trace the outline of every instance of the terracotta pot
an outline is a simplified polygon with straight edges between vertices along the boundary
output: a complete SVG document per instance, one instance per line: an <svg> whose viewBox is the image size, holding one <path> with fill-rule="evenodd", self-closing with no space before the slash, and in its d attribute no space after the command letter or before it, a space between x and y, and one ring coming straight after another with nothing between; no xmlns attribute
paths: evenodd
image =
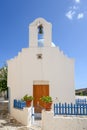
<svg viewBox="0 0 87 130"><path fill-rule="evenodd" d="M27 100L26 102L26 106L28 107L32 106L31 105L32 100Z"/></svg>
<svg viewBox="0 0 87 130"><path fill-rule="evenodd" d="M46 111L50 111L51 110L52 102L48 103L45 102L44 105L44 107Z"/></svg>

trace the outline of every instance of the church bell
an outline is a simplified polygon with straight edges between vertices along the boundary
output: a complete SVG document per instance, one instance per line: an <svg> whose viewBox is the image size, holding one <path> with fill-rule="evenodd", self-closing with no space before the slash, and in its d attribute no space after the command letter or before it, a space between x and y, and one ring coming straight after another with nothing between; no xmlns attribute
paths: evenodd
<svg viewBox="0 0 87 130"><path fill-rule="evenodd" d="M39 25L38 29L38 33L41 34L43 34L43 26L41 25Z"/></svg>

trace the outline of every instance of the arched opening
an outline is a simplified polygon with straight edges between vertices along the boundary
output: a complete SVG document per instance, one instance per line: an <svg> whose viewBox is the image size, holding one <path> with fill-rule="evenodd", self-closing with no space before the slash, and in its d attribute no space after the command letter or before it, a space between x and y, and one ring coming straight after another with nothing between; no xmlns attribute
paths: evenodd
<svg viewBox="0 0 87 130"><path fill-rule="evenodd" d="M44 45L44 29L41 23L38 27L38 47L43 47Z"/></svg>

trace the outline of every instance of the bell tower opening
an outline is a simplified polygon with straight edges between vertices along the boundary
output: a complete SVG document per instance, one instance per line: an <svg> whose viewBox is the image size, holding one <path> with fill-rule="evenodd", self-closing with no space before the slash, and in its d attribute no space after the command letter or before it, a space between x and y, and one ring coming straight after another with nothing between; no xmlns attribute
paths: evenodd
<svg viewBox="0 0 87 130"><path fill-rule="evenodd" d="M44 28L42 24L41 23L38 27L38 47L44 47Z"/></svg>
<svg viewBox="0 0 87 130"><path fill-rule="evenodd" d="M51 30L52 32L51 28L52 28L50 23L48 23L45 19L41 18L36 19L34 22L33 22L30 24L29 29L29 43L30 47L49 47L51 46L51 40L52 42L51 35ZM40 46L39 46L38 42L39 40L39 43L42 45Z"/></svg>
<svg viewBox="0 0 87 130"><path fill-rule="evenodd" d="M43 34L43 28L42 24L38 26L38 34Z"/></svg>
<svg viewBox="0 0 87 130"><path fill-rule="evenodd" d="M43 28L42 24L38 26L38 39L43 39L44 32L44 28Z"/></svg>

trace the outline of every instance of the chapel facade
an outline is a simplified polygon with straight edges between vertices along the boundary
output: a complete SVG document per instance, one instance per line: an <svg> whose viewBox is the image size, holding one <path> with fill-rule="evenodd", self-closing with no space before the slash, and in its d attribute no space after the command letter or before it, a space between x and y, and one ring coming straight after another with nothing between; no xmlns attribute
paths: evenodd
<svg viewBox="0 0 87 130"><path fill-rule="evenodd" d="M13 100L16 99L20 99L26 94L28 94L34 96L33 106L37 106L38 101L41 106L40 97L43 96L47 95L52 96L53 100L55 100L55 98L58 98L58 101L62 103L73 103L75 102L75 98L74 79L74 60L68 57L57 47L53 44L52 39L52 27L51 23L47 22L45 19L41 18L37 18L36 20L29 25L29 47L27 48L23 48L21 52L19 52L17 56L12 59L8 61L8 85L10 93L10 109L11 115L13 112Z"/></svg>

